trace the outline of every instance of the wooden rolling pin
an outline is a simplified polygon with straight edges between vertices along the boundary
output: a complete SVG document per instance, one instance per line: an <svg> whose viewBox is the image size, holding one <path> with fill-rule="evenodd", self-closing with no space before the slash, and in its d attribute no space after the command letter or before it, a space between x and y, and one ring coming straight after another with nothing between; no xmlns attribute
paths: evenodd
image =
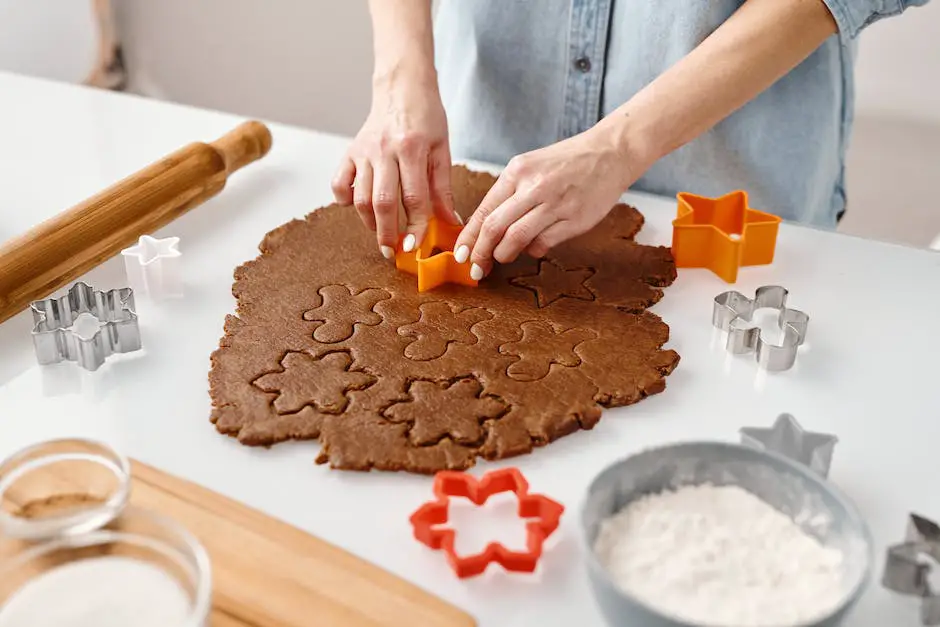
<svg viewBox="0 0 940 627"><path fill-rule="evenodd" d="M232 173L266 155L270 150L272 139L269 129L259 121L248 121L211 144L197 142L186 146L0 246L0 323L22 311L33 301L43 299L136 242L141 235L152 233L220 192Z"/></svg>

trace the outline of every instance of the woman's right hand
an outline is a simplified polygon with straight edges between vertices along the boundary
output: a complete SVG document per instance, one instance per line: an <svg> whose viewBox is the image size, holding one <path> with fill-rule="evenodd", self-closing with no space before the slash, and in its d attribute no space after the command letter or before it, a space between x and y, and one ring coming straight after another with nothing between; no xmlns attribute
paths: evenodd
<svg viewBox="0 0 940 627"><path fill-rule="evenodd" d="M407 252L418 247L425 236L429 218L434 216L454 224L463 224L454 209L450 178L451 161L446 116L435 78L396 77L378 80L374 86L372 107L367 119L345 155L331 185L335 198L339 204L354 204L364 224L376 233L379 249L386 258L393 258L399 239L399 201L404 209L406 220L403 249Z"/></svg>

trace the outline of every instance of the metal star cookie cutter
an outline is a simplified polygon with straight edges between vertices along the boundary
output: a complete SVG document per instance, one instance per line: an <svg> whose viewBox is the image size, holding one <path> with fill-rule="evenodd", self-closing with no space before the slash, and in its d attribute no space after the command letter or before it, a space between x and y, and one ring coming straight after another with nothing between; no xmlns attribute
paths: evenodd
<svg viewBox="0 0 940 627"><path fill-rule="evenodd" d="M134 299L133 290L129 288L116 289L106 292L96 290L85 282L77 282L61 298L36 301L31 304L34 325L32 335L35 350L39 364L44 365L52 364L67 360L76 362L81 367L91 371L97 370L111 354L132 352L141 349L141 339L137 315L134 311Z"/></svg>
<svg viewBox="0 0 940 627"><path fill-rule="evenodd" d="M836 435L806 431L791 414L784 413L779 415L771 428L746 427L740 428L741 443L758 449L776 452L803 464L827 479L830 469L833 452L838 440Z"/></svg>
<svg viewBox="0 0 940 627"><path fill-rule="evenodd" d="M142 235L135 246L124 249L121 253L124 259L126 272L130 286L139 292L157 299L182 296L183 290L180 262L182 253L178 250L179 237L157 239L147 235Z"/></svg>
<svg viewBox="0 0 940 627"><path fill-rule="evenodd" d="M940 527L933 520L911 513L904 541L888 547L882 581L883 587L901 594L921 597L921 621L923 625L934 626L940 625L940 591L933 589L929 579L932 568L923 558L928 558L940 564Z"/></svg>
<svg viewBox="0 0 940 627"><path fill-rule="evenodd" d="M755 353L758 364L767 370L774 371L787 370L793 366L799 348L804 342L810 317L801 311L785 307L789 290L780 286L762 286L756 290L755 297L751 299L736 291L725 291L714 298L712 323L715 327L728 332L726 347L728 351L734 354ZM738 321L751 321L755 311L763 308L770 308L778 310L778 324L783 333L783 344L777 345L764 341L760 327L748 327L739 325Z"/></svg>

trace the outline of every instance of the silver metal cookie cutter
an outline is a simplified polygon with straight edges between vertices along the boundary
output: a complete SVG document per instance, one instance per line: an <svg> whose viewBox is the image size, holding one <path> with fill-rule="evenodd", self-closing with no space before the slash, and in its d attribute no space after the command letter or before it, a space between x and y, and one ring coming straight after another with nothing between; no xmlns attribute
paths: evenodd
<svg viewBox="0 0 940 627"><path fill-rule="evenodd" d="M940 625L940 590L933 589L929 579L932 568L925 558L940 564L940 528L935 521L911 513L904 542L888 547L882 581L883 587L901 594L921 597L921 621L923 625L932 626Z"/></svg>
<svg viewBox="0 0 940 627"><path fill-rule="evenodd" d="M767 370L776 371L786 370L793 366L799 348L805 340L809 319L808 315L800 311L786 307L788 290L780 286L763 286L756 290L755 297L751 299L736 291L723 292L714 298L712 323L715 327L728 332L726 348L730 353L737 354L755 352L758 364ZM779 346L763 340L760 327L746 327L738 324L739 319L750 323L755 311L764 308L778 309L778 324L783 333L783 341Z"/></svg>
<svg viewBox="0 0 940 627"><path fill-rule="evenodd" d="M779 415L771 428L746 427L740 428L741 443L758 449L774 451L805 465L827 479L830 470L834 449L839 440L834 434L812 432L804 429L791 414L785 413Z"/></svg>
<svg viewBox="0 0 940 627"><path fill-rule="evenodd" d="M106 292L96 290L85 282L77 282L61 298L36 301L31 304L34 325L32 335L38 362L42 365L58 363L65 360L73 361L87 370L96 371L111 354L132 352L141 349L141 339L137 315L134 311L133 290L127 287Z"/></svg>

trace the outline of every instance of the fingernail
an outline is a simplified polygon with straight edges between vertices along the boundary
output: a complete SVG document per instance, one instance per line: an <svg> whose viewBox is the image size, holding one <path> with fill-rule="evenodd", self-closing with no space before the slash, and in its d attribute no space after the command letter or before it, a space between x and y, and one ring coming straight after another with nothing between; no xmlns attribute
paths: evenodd
<svg viewBox="0 0 940 627"><path fill-rule="evenodd" d="M456 261L461 264L465 263L469 257L470 253L470 248L466 245L461 245L454 251L454 256Z"/></svg>
<svg viewBox="0 0 940 627"><path fill-rule="evenodd" d="M392 259L394 256L394 250L390 247L383 244L380 248L382 255L387 259Z"/></svg>
<svg viewBox="0 0 940 627"><path fill-rule="evenodd" d="M403 242L403 252L411 252L415 248L416 240L414 234L408 233Z"/></svg>
<svg viewBox="0 0 940 627"><path fill-rule="evenodd" d="M482 279L484 275L484 272L482 267L474 263L471 267L470 273L471 279L478 281Z"/></svg>
<svg viewBox="0 0 940 627"><path fill-rule="evenodd" d="M463 219L459 213L455 210L454 209L453 213L456 219L460 225L464 225L465 224Z"/></svg>

